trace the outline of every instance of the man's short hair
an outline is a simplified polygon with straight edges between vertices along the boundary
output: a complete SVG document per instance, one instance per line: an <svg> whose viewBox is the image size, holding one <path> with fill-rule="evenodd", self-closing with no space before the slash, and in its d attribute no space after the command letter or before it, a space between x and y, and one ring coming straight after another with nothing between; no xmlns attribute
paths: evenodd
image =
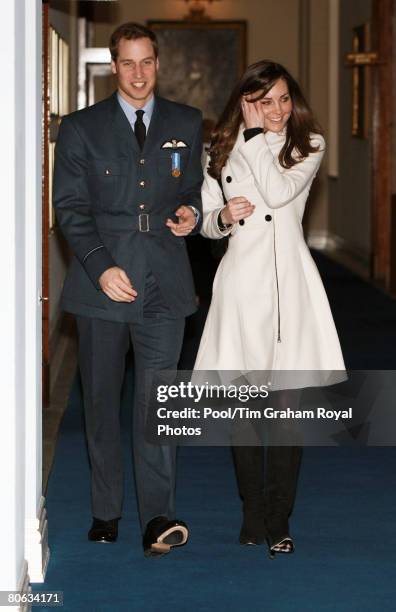
<svg viewBox="0 0 396 612"><path fill-rule="evenodd" d="M158 42L155 33L148 28L138 23L132 22L126 22L128 23L121 24L111 35L109 43L109 48L112 60L116 61L118 54L118 46L121 39L132 40L136 40L142 38L147 38L151 41L154 51L155 57L158 58Z"/></svg>

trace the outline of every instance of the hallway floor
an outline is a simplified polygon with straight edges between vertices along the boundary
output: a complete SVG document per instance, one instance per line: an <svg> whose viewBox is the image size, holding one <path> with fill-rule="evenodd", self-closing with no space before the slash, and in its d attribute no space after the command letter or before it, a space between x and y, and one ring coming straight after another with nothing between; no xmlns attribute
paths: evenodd
<svg viewBox="0 0 396 612"><path fill-rule="evenodd" d="M178 514L190 525L191 537L187 546L174 551L167 557L155 560L143 558L137 518L130 453L130 403L132 384L129 377L124 389L122 417L125 460L125 506L118 543L106 547L87 542L86 533L90 525L89 496L89 468L84 438L81 392L78 378L74 379L66 412L62 422L47 494L51 558L45 585L33 585L34 591L55 590L64 591L64 611L104 612L118 610L183 612L187 610L218 611L267 610L271 612L319 612L326 611L355 612L392 611L394 607L395 545L394 515L396 506L396 448L305 448L297 501L292 523L292 532L296 540L296 554L270 561L265 546L242 547L237 543L240 524L240 507L229 448L180 448L178 482ZM396 369L396 302L349 272L319 254L315 254L330 300L348 369ZM183 368L191 367L205 316L203 304L200 311L189 320L182 357Z"/></svg>

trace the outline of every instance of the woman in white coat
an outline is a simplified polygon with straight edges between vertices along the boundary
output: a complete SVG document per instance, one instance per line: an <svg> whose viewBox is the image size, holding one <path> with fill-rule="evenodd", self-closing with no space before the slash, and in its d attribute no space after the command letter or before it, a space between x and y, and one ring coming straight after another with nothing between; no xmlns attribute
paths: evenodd
<svg viewBox="0 0 396 612"><path fill-rule="evenodd" d="M215 240L229 235L228 249L220 264L214 281L212 300L196 360L194 370L241 371L337 371L345 369L337 334L323 285L303 236L302 220L309 191L324 154L325 142L297 83L283 66L271 61L260 61L249 67L234 90L213 134L202 193L204 213L202 235ZM239 490L243 501L243 523L240 536L240 543L259 543L267 539L272 552L292 552L295 547L289 533L288 519L293 507L301 453L297 446L268 447L265 473L263 447L234 446L233 450ZM289 393L280 401L296 400ZM304 382L295 384L295 388L307 386Z"/></svg>

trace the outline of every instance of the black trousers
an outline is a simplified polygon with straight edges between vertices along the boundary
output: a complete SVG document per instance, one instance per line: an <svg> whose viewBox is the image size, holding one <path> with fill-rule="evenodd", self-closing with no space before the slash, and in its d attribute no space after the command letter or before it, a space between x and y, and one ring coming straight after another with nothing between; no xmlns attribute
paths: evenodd
<svg viewBox="0 0 396 612"><path fill-rule="evenodd" d="M233 456L239 492L243 501L244 517L244 530L251 535L260 537L268 537L272 544L289 534L288 520L293 510L302 455L302 447L295 444L298 434L291 423L279 426L275 423L267 432L268 446L233 446ZM271 394L271 399L275 402L274 406L280 409L289 406L294 409L298 408L300 391L287 390ZM256 431L256 438L261 438L262 432ZM258 424L252 423L253 429Z"/></svg>
<svg viewBox="0 0 396 612"><path fill-rule="evenodd" d="M172 446L148 444L145 440L144 432L147 413L150 409L147 400L146 385L150 383L146 372L164 369L176 369L182 345L185 319L170 318L168 309L164 304L153 276L149 274L146 280L143 323L121 323L77 316L79 339L79 363L83 389L87 441L91 467L91 495L93 516L104 521L120 517L122 513L123 491L123 466L119 414L121 393L125 367L125 359L131 340L134 353L133 456L138 505L142 531L152 518L162 515L175 519L175 494L176 448Z"/></svg>

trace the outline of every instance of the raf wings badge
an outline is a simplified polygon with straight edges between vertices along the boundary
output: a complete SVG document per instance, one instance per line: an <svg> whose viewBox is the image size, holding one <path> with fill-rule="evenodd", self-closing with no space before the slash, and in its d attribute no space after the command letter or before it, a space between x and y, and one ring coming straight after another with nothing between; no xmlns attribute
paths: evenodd
<svg viewBox="0 0 396 612"><path fill-rule="evenodd" d="M177 149L178 148L188 148L188 146L184 141L175 139L174 138L169 141L164 142L161 147L162 149L169 148Z"/></svg>

